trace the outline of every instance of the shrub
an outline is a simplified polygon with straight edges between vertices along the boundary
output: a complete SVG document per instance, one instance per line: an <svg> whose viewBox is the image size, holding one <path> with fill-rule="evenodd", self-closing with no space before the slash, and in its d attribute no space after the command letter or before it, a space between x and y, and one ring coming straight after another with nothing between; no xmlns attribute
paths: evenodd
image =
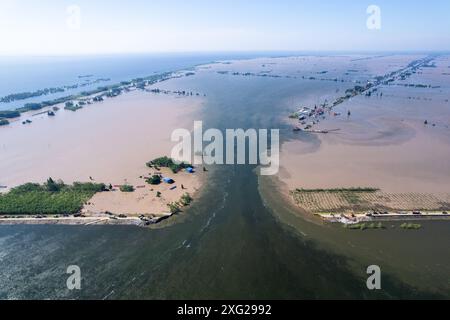
<svg viewBox="0 0 450 320"><path fill-rule="evenodd" d="M193 198L188 194L190 193L186 193L181 196L181 200L180 201L183 206L187 206L190 205L193 200Z"/></svg>
<svg viewBox="0 0 450 320"><path fill-rule="evenodd" d="M129 185L124 185L120 186L120 191L123 192L134 192L135 190L133 186Z"/></svg>
<svg viewBox="0 0 450 320"><path fill-rule="evenodd" d="M96 192L94 193L105 191L107 190L106 185L102 183L92 183L88 182L88 183L75 182L73 185L72 189L77 191L88 192ZM110 184L110 189L112 189L112 187Z"/></svg>
<svg viewBox="0 0 450 320"><path fill-rule="evenodd" d="M166 156L165 156L153 160L147 163L148 168L149 167L154 167L152 166L158 167L162 167L169 168L171 169L173 173L177 173L181 170L189 167L193 167L189 164L184 162L178 163L177 163L172 159Z"/></svg>
<svg viewBox="0 0 450 320"><path fill-rule="evenodd" d="M169 209L171 214L176 214L180 212L181 212L180 205L176 202L172 203L167 204L167 205Z"/></svg>
<svg viewBox="0 0 450 320"><path fill-rule="evenodd" d="M158 175L153 175L153 176L147 179L146 178L146 182L152 185L159 185L161 182L161 177Z"/></svg>
<svg viewBox="0 0 450 320"><path fill-rule="evenodd" d="M56 182L50 177L44 185L46 190L50 192L58 192L64 187L64 183L62 181Z"/></svg>

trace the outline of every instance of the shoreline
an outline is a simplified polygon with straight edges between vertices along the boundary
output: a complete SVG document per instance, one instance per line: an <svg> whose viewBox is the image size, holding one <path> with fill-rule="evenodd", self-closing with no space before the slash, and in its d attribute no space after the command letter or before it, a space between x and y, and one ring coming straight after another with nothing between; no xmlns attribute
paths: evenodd
<svg viewBox="0 0 450 320"><path fill-rule="evenodd" d="M444 221L446 220L450 220L450 215L443 212L431 212L422 212L419 214L414 214L413 212L401 213L392 212L375 215L371 213L349 216L344 213L336 214L321 214L319 213L313 214L320 217L325 221L333 223L340 223L346 225L358 224L362 222L393 221L413 221L420 222L418 221L440 220Z"/></svg>
<svg viewBox="0 0 450 320"><path fill-rule="evenodd" d="M348 148L349 154L353 153L352 149L356 146L361 146L361 145L368 148L369 151L369 147L374 147L370 144L366 145L362 143L364 143L368 140L372 139L374 137L366 137L368 136L362 137L365 139L361 139L360 144L356 144L349 143L345 144L346 140L341 138L343 137L345 138L347 134L349 134L354 137L352 138L358 137L358 132L354 130L352 126L356 125L357 126L362 124L355 121L356 124L349 124L347 130L348 128L349 132L342 132L344 133L339 132L340 138L338 135L335 137L332 135L326 135L319 138L318 139L320 140L321 144L320 149L316 152L308 152L303 157L303 162L316 163L320 166L320 162L315 162L314 160L318 156L313 154L321 154L322 158L327 158L327 154L325 151L325 156L322 154L324 149L333 151L333 149L336 145L340 144L344 144L344 146L341 145L340 148ZM362 99L365 95L366 92L372 90L377 87L382 87L383 85L383 81L386 80L391 80L387 78L393 78L393 80L404 72L406 72L405 70L411 69L415 69L419 68L421 64L425 62L427 58L423 58L420 60L415 60L411 62L413 64L403 68L399 69L395 72L388 74L382 73L386 76L383 76L385 77L371 83L364 87L354 86L353 91L347 92L346 90L346 98L341 97L336 100L340 102L338 103L332 103L332 108L337 107L335 108L339 108L342 103L344 102L351 105L352 101L347 101L353 99L354 97L354 100ZM346 168L343 168L341 176L337 173L332 173L335 175L330 177L329 181L331 181L335 180L334 183L332 182L330 183L332 184L338 184L340 179L342 180L342 176L346 176L344 175ZM294 139L289 139L287 142L292 145L292 149L296 147L297 146L296 144L300 142ZM384 126L380 129L385 130L385 128L384 127L389 128L392 124L388 122L384 121L380 121L376 124L382 123ZM386 140L390 140L394 139L395 140L393 137L389 136L384 137L382 136L381 138L375 137L376 139L375 140L379 139L379 140L383 142ZM319 182L314 182L314 179L307 179L309 178L307 175L303 177L303 181L308 181L309 184L311 180L313 184L314 183L318 183ZM170 80L174 78L177 78L176 73L173 73L169 79L165 79L164 81L166 80ZM331 118L326 121L332 120L330 121L339 121L337 116L334 120L332 116L327 118ZM325 143L324 142L328 143L331 147L325 148L327 147L324 148ZM293 198L287 194L286 194L282 193L290 199ZM402 141L398 144L403 145L405 145L404 141ZM150 92L153 90L146 89L143 91ZM363 183L357 183L357 185L365 185L364 181ZM180 77L182 77L186 75L180 73ZM294 161L296 155L295 155L291 157ZM362 161L367 159L361 156ZM302 165L303 164L299 163L298 167L301 167ZM298 177L293 177L295 178L290 180L296 180L297 178ZM307 136L312 134L307 132ZM283 141L283 146L288 146L284 143ZM286 183L287 187L289 184L287 181ZM293 201L294 206L296 206L295 202ZM304 150L300 150L300 152L306 151ZM327 169L325 165L323 169ZM176 94L176 91L171 92ZM133 91L138 89L136 87ZM109 102L110 99L105 100ZM428 138L426 137L420 136L423 138ZM386 163L386 168L388 164L390 163ZM301 171L306 169L302 169L298 171ZM372 173L367 173L367 177L368 175ZM411 130L414 129L418 129L416 128L412 128ZM402 126L406 126L403 123ZM382 166L385 163L381 163ZM395 166L398 163L394 163ZM282 171L283 169L283 165L281 169ZM286 169L287 174L289 175L289 174ZM313 186L307 186L310 187L315 187ZM381 167L379 166L378 170ZM372 119L370 118L368 117L368 119ZM358 127L355 129L359 129ZM282 180L280 177L280 181ZM409 185L407 184L405 183L405 185ZM411 140L410 138L408 141ZM433 148L436 149L437 151L437 148ZM388 97L388 95L385 96ZM408 175L407 178L409 178ZM289 186L292 187L292 185ZM90 108L85 108L88 109ZM331 107L330 110L331 112ZM325 118L324 121L325 123ZM384 185L383 188L384 190Z"/></svg>
<svg viewBox="0 0 450 320"><path fill-rule="evenodd" d="M163 90L152 87L159 83L190 76L190 72L186 70L180 70L176 71L163 73L143 78L134 79L129 81L124 81L120 83L94 89L84 93L66 96L49 101L34 103L27 103L24 107L11 110L0 110L0 113L18 113L18 116L12 117L2 117L0 114L0 120L7 120L0 128L9 128L20 123L27 126L31 124L34 117L45 115L49 117L54 117L62 111L67 112L69 111L74 113L82 109L105 102L110 101L115 98L134 92L149 93L156 95L160 95L186 97L204 97L207 95L195 92L177 89L171 90Z"/></svg>
<svg viewBox="0 0 450 320"><path fill-rule="evenodd" d="M0 112L9 113L18 113L18 117L5 117L12 122L18 121L21 117L30 113L32 114L27 116L35 116L34 112L44 113L52 108L60 106L67 102L75 100L79 102L85 100L95 100L89 102L100 102L105 97L116 97L124 92L122 91L128 92L133 89L140 89L145 90L145 88L159 82L167 81L176 77L182 70L179 71L167 72L141 78L134 79L93 89L75 94L65 96L46 101L36 103L32 102L25 103L23 107L18 108L11 110L1 110Z"/></svg>
<svg viewBox="0 0 450 320"><path fill-rule="evenodd" d="M187 209L189 205L182 205L181 201L187 193L193 202L198 198L206 177L206 172L202 172L203 166L198 166L193 173L187 173L184 169L175 174L167 168L151 168L145 164L161 155L169 154L174 144L170 139L170 133L176 128L190 128L204 107L204 95L191 91L182 91L178 88L190 87L184 70L172 74L169 80L174 79L174 83L165 83L160 90L152 83L146 85L142 90L135 88L128 91L124 90L119 96L106 97L104 101L95 101L76 112L69 110L59 110L56 117L48 117L45 110L52 110L50 106L36 111L28 111L6 128L0 137L3 165L9 174L2 177L0 194L6 194L13 188L29 182L40 183L49 177L59 178L70 184L79 181L101 182L114 186L110 192L98 192L84 204L78 216L65 217L52 215L41 216L34 214L17 217L17 214L2 214L0 225L28 224L95 225L131 225L146 226L156 224L177 214L167 205L175 203L181 213ZM173 183L162 182L157 185L151 185L145 180L155 174L174 179ZM37 118L31 125L21 126L21 120L33 116ZM123 192L119 186L133 186L133 192ZM36 141L30 147L27 141Z"/></svg>
<svg viewBox="0 0 450 320"><path fill-rule="evenodd" d="M440 91L429 91L437 87L442 91L446 86L440 86L444 80L439 73L445 63L437 57L428 56L411 61L405 60L393 70L378 69L379 77L374 72L366 86L357 86L342 93L345 89L335 89L334 97L330 86L329 92L319 92L316 97L291 96L286 98L279 116L279 121L288 126L287 131L292 131L281 145L280 170L277 183L277 192L289 201L299 214L304 218L306 210L312 216L317 213L298 204L290 193L297 188L324 189L350 188L354 186L364 186L382 189L386 193L399 194L427 193L427 196L436 196L450 187L443 177L450 168L443 160L450 152L450 143L446 137L448 126L441 119L448 102ZM424 208L413 199L405 209L391 208L392 214L383 214L384 219L409 220L414 218L400 212ZM439 64L432 80L441 81L436 83L423 76L427 70L424 66L430 59ZM449 202L447 198L441 205L429 208L428 213L450 209ZM400 104L397 100L391 97L394 93L408 97L409 102ZM433 216L424 214L416 219L448 219L443 216ZM411 85L402 81L414 83L433 83L428 86ZM414 99L410 97L416 95L413 90L419 90L422 98ZM354 213L345 211L333 212L340 215ZM322 221L334 220L321 217ZM427 109L420 100L426 102ZM427 197L417 198L426 201ZM374 217L378 221L383 217ZM373 208L366 208L366 213Z"/></svg>
<svg viewBox="0 0 450 320"><path fill-rule="evenodd" d="M109 217L50 217L40 218L25 216L21 218L0 218L0 225L86 225L130 225L143 226L142 221L138 218L119 218L116 220Z"/></svg>
<svg viewBox="0 0 450 320"><path fill-rule="evenodd" d="M149 227L160 223L176 216L178 214L169 214L149 219L145 217L120 217L115 215L99 214L96 216L89 216L79 217L71 216L67 217L49 216L46 215L40 218L33 216L28 216L9 218L0 217L0 225L81 225L85 226L96 225L124 225L142 227Z"/></svg>
<svg viewBox="0 0 450 320"><path fill-rule="evenodd" d="M7 209L3 208L4 212L0 214L0 225L31 224L90 225L134 225L143 227L157 224L169 218L182 213L189 208L199 195L206 178L206 173L203 167L197 167L189 173L183 169L176 173L167 168L148 167L156 171L148 173L148 177L141 176L144 185L140 186L127 185L133 191L124 191L122 186L117 185L106 187L104 183L101 191L97 191L85 201L79 211L70 213L65 210L60 213L40 213L26 214L19 212L8 213ZM31 190L27 191L14 190L14 194L7 198L8 192L4 194L6 207L12 201L21 207L26 206L23 199L28 196L28 192L39 192L29 188L39 188L40 192L49 193L48 180L46 184L39 185L27 184L19 186L19 190ZM61 191L52 191L51 195L56 197L74 189L74 185L66 185L61 181ZM155 184L151 184L146 180L152 177L160 177L161 181ZM175 179L168 183L162 180L170 175ZM145 203L138 204L144 199ZM29 205L33 207L34 201ZM197 174L197 170L203 174ZM192 166L188 165L191 171Z"/></svg>
<svg viewBox="0 0 450 320"><path fill-rule="evenodd" d="M343 225L349 225L358 224L366 222L384 222L391 221L406 222L410 221L414 222L427 221L450 221L450 211L440 210L401 210L379 211L368 210L364 213L353 214L352 212L346 211L329 213L323 212L315 212L299 205L295 200L288 186L285 182L281 181L279 177L263 177L259 176L258 181L259 188L274 190L280 198L285 200L284 206L290 210L294 215L314 224L329 223L339 223ZM260 190L261 196L267 196L265 191Z"/></svg>
<svg viewBox="0 0 450 320"><path fill-rule="evenodd" d="M133 91L128 94L87 107L75 112L64 110L55 118L41 115L29 126L21 126L19 122L1 132L0 137L1 159L0 170L8 173L1 177L0 186L5 186L0 191L5 192L13 187L29 182L41 183L51 176L69 183L77 181L95 181L117 185L127 184L142 185L142 180L138 178L147 172L146 162L159 156L170 154L174 144L170 139L171 133L178 128L191 128L194 120L201 117L205 103L203 97L178 97L154 94L150 92Z"/></svg>
<svg viewBox="0 0 450 320"><path fill-rule="evenodd" d="M86 204L79 213L72 215L65 216L48 214L40 215L13 215L4 214L0 215L0 226L17 225L57 225L80 226L102 225L119 226L117 225L128 226L133 226L145 228L158 225L163 222L173 218L174 219L184 213L192 204L184 206L180 212L172 213L169 212L164 214L152 215L139 214L129 216L117 213L96 212L86 213ZM201 198L204 188L198 188L191 195L194 202ZM202 187L207 183L205 175L195 176ZM96 196L94 195L88 202ZM206 174L209 172L202 172Z"/></svg>

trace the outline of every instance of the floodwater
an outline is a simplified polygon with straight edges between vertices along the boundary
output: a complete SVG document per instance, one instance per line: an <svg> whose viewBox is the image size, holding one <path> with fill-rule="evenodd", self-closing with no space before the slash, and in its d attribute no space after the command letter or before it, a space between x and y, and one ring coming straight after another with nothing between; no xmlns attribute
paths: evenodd
<svg viewBox="0 0 450 320"><path fill-rule="evenodd" d="M191 126L195 114L199 112L202 102L201 97L179 97L175 95L156 95L152 93L135 91L88 106L75 112L61 109L57 112L55 117L48 117L46 113L36 116L23 117L34 122L26 126L17 121L0 129L0 172L4 172L0 178L0 185L11 187L28 182L41 182L50 177L69 183L76 181L88 181L91 177L97 181L106 183L121 184L125 182L136 184L143 183L139 176L145 175L147 162L163 155L169 155L172 147L171 134L174 129Z"/></svg>
<svg viewBox="0 0 450 320"><path fill-rule="evenodd" d="M258 178L254 165L217 166L210 169L209 178L200 197L187 212L155 229L141 229L133 227L89 226L0 226L0 299L21 298L84 298L88 299L179 298L253 298L257 299L272 298L314 299L327 298L347 299L356 298L449 298L450 286L449 222L425 222L421 230L409 231L391 227L391 222L386 230L350 231L336 225L323 224L311 217L305 217L294 211L282 195L273 178ZM172 80L162 85L168 88L172 87L208 93L201 119L205 127L224 128L280 128L283 141L295 139L288 124L280 118L280 111L285 107L286 97L325 91L324 83L299 79L225 76L206 69L193 77ZM366 267L373 264L380 265L382 272L382 290L371 291L366 288ZM77 265L82 269L82 290L69 291L66 287L66 268L70 265ZM313 138L303 138L305 143L320 143Z"/></svg>

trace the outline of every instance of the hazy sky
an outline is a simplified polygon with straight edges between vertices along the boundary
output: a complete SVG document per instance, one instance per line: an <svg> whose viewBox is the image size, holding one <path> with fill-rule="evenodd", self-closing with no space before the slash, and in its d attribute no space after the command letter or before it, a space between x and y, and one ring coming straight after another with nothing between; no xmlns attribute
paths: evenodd
<svg viewBox="0 0 450 320"><path fill-rule="evenodd" d="M391 50L450 50L450 0L430 0L426 1L408 0L272 0L149 0L145 1L81 0L0 0L0 54L82 54L99 53L190 51L229 51L372 50L382 51ZM367 10L369 5L377 5L381 10L381 29L369 29L366 24L369 17ZM78 19L76 7L81 10Z"/></svg>

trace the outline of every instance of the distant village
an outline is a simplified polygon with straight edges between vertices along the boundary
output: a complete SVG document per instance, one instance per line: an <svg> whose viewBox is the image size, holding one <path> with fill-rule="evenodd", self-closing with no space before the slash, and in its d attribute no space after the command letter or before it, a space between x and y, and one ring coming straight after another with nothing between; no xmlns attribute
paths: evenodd
<svg viewBox="0 0 450 320"><path fill-rule="evenodd" d="M54 115L61 108L55 105L64 104L64 109L75 112L85 106L104 101L105 98L114 98L124 93L137 90L140 90L157 94L172 94L180 96L207 96L202 93L184 90L165 90L157 88L149 89L146 87L171 79L196 75L192 72L181 72L176 73L168 72L162 74L154 75L147 77L134 79L130 81L123 81L119 84L101 87L88 91L83 92L77 95L72 95L38 103L26 103L23 107L13 110L0 111L0 126L8 125L10 123L9 119L19 118L23 112L38 111L45 108L52 107L51 109L33 114L32 116L46 114L50 117L56 116ZM68 86L64 86L55 91L51 88L37 91L34 93L29 93L33 96L52 93L65 91ZM23 125L31 124L33 120L27 119L22 121ZM110 79L96 79L103 81ZM89 77L87 75L78 77Z"/></svg>
<svg viewBox="0 0 450 320"><path fill-rule="evenodd" d="M330 104L326 99L324 103L319 106L315 105L314 107L302 107L290 115L289 118L298 120L301 126L295 126L293 129L294 132L305 131L303 132L322 133L327 133L340 129L322 130L314 130L313 127L321 121L319 120L326 118L326 114L330 114L334 116L340 116L340 112L333 112L333 108L343 103L356 96L365 94L366 98L376 94L379 98L383 96L383 93L378 91L378 86L383 85L390 85L397 80L404 80L417 72L418 68L430 66L434 56L429 56L422 59L413 61L406 67L397 71L392 72L383 76L379 76L363 85L356 85L352 88L346 90L344 95L337 98ZM409 87L431 88L435 88L435 87L424 85L414 85L408 84ZM350 109L347 113L347 117L351 117L351 112ZM427 119L423 123L428 124Z"/></svg>

